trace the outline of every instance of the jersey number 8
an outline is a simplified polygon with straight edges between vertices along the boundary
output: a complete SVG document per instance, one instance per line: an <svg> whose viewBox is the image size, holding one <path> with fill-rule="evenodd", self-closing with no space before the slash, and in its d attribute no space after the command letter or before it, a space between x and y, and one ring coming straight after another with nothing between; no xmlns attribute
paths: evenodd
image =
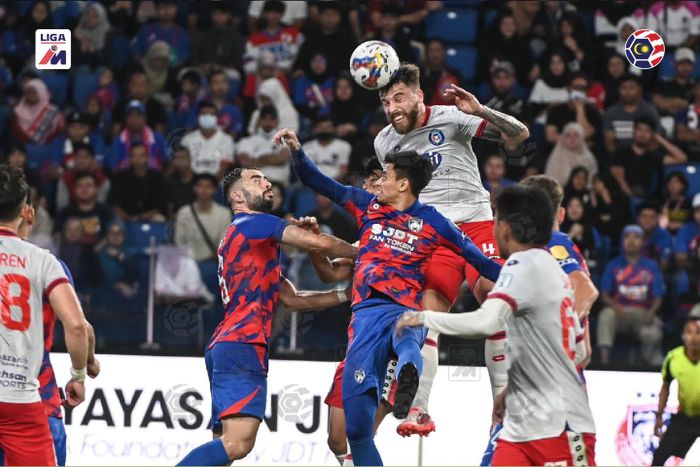
<svg viewBox="0 0 700 467"><path fill-rule="evenodd" d="M29 279L24 276L16 274L5 274L0 279L0 314L3 325L9 329L23 332L29 328L31 317L31 310L29 302L31 287ZM13 320L11 313L12 307L19 308L21 312L21 321ZM19 295L13 290L12 285L19 286Z"/></svg>

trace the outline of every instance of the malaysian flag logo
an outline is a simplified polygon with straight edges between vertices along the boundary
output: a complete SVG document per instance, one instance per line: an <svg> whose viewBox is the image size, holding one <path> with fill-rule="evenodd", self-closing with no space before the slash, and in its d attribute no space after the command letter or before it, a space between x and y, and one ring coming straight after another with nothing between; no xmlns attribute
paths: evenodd
<svg viewBox="0 0 700 467"><path fill-rule="evenodd" d="M628 38L625 44L625 51L628 61L634 66L640 69L650 69L656 67L663 59L665 52L665 47L662 37L656 32L649 29L640 29L631 34Z"/></svg>

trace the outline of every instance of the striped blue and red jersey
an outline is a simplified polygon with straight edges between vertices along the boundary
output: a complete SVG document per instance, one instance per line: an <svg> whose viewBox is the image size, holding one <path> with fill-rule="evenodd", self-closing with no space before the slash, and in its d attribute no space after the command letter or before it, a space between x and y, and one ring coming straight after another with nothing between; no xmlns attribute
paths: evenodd
<svg viewBox="0 0 700 467"><path fill-rule="evenodd" d="M38 379L40 386L39 392L47 416L57 418L62 418L61 405L61 398L55 375L50 359L50 352L53 344L56 319L55 313L48 300L48 297L44 297L43 302L44 353ZM66 264L58 258L58 261L63 268L72 286L73 284L73 278Z"/></svg>
<svg viewBox="0 0 700 467"><path fill-rule="evenodd" d="M219 268L218 273L221 295L225 311L224 318L215 330L207 348L221 341L266 345L270 336L273 313L279 297L279 290L281 278L280 245L283 233L288 224L285 220L267 213L239 213L234 216L233 220L218 249Z"/></svg>
<svg viewBox="0 0 700 467"><path fill-rule="evenodd" d="M302 151L294 155L294 169L303 183L342 206L354 216L360 230L360 241L353 282L353 307L370 298L375 291L385 295L397 303L413 309L422 309L422 292L425 270L431 255L438 247L443 246L462 256L486 277L495 282L501 267L485 256L457 226L442 215L434 208L415 201L406 211L400 211L381 203L369 192L350 186L345 186L322 174Z"/></svg>

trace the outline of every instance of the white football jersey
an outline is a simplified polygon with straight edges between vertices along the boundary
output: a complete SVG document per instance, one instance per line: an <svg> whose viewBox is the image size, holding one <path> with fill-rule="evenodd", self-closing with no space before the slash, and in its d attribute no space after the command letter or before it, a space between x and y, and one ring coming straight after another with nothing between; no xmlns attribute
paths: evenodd
<svg viewBox="0 0 700 467"><path fill-rule="evenodd" d="M426 106L426 121L424 125L405 134L398 134L391 124L384 128L376 137L374 141L375 153L383 166L387 153L409 150L414 150L430 159L434 167L432 179L420 196L420 202L433 206L446 217L456 223L484 221L493 219L489 193L485 190L481 181L477 158L471 147L471 137L480 135L487 122L479 117L465 114L453 106Z"/></svg>
<svg viewBox="0 0 700 467"><path fill-rule="evenodd" d="M11 403L30 403L40 401L38 377L44 352L43 313L43 297L48 295L54 286L70 282L58 260L49 252L19 238L8 230L0 230L0 305L1 311L0 336L0 402Z"/></svg>
<svg viewBox="0 0 700 467"><path fill-rule="evenodd" d="M566 428L579 433L595 433L595 427L586 392L575 365L577 331L580 327L573 307L574 295L569 279L549 252L544 249L531 249L512 254L502 269L496 284L488 297L502 299L509 303L514 313L507 320L507 350L506 359L509 364L504 428L500 436L504 440L520 442L559 436Z"/></svg>

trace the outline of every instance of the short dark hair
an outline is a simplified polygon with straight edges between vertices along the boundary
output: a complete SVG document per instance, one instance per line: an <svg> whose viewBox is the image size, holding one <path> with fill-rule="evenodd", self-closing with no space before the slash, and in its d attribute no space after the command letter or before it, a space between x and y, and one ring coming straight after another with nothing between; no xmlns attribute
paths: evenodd
<svg viewBox="0 0 700 467"><path fill-rule="evenodd" d="M201 85L201 76L197 71L190 69L183 74L181 78L181 81L188 81L197 85ZM215 2L218 3L222 3L220 2Z"/></svg>
<svg viewBox="0 0 700 467"><path fill-rule="evenodd" d="M327 115L322 115L318 116L314 119L313 124L314 127L320 123L329 122L334 125L335 124L330 114L325 114Z"/></svg>
<svg viewBox="0 0 700 467"><path fill-rule="evenodd" d="M228 201L228 196L231 188L235 183L241 179L244 171L249 170L258 170L258 168L254 166L248 166L246 167L238 167L228 172L224 177L221 183L222 188L225 199Z"/></svg>
<svg viewBox="0 0 700 467"><path fill-rule="evenodd" d="M662 210L660 205L656 202L652 200L645 200L637 207L636 211L636 215L639 216L643 210L645 210L650 209L654 211L658 214L661 214Z"/></svg>
<svg viewBox="0 0 700 467"><path fill-rule="evenodd" d="M430 43L436 42L440 44L444 50L445 49L447 48L446 42L442 39L438 37L429 37L431 38L426 39L425 44L426 48Z"/></svg>
<svg viewBox="0 0 700 467"><path fill-rule="evenodd" d="M277 0L267 0L264 4L262 11L263 13L270 11L279 13L284 14L286 7L283 1Z"/></svg>
<svg viewBox="0 0 700 467"><path fill-rule="evenodd" d="M365 177L367 177L373 173L373 172L378 171L383 172L383 168L378 158L377 157L373 157L365 162L363 166Z"/></svg>
<svg viewBox="0 0 700 467"><path fill-rule="evenodd" d="M680 171L676 171L669 173L665 180L664 186L668 184L674 178L678 180L684 187L683 193L686 194L689 188L689 183L688 179L684 173Z"/></svg>
<svg viewBox="0 0 700 467"><path fill-rule="evenodd" d="M261 107L259 114L259 119L263 118L264 117L272 117L276 119L278 119L278 114L277 110L274 106L270 105L266 105L266 106Z"/></svg>
<svg viewBox="0 0 700 467"><path fill-rule="evenodd" d="M90 178L97 186L97 178L93 173L86 171L82 171L77 174L76 175L75 180L76 184L79 180L86 178Z"/></svg>
<svg viewBox="0 0 700 467"><path fill-rule="evenodd" d="M642 83L640 78L630 73L625 73L619 80L618 82L620 85L625 82L630 81L634 82L636 84L640 87L643 87Z"/></svg>
<svg viewBox="0 0 700 467"><path fill-rule="evenodd" d="M140 142L134 142L129 146L128 151L129 156L131 156L133 149L139 147L143 147L147 154L148 154L148 149L144 143Z"/></svg>
<svg viewBox="0 0 700 467"><path fill-rule="evenodd" d="M24 173L21 169L15 168L5 164L0 164L0 221L5 222L14 221L19 215L21 211L23 203L27 200L29 189Z"/></svg>
<svg viewBox="0 0 700 467"><path fill-rule="evenodd" d="M555 219L564 197L564 192L558 181L553 178L546 175L533 175L522 180L519 184L525 187L532 187L540 189L548 196L552 209L552 213Z"/></svg>
<svg viewBox="0 0 700 467"><path fill-rule="evenodd" d="M420 86L420 70L417 65L411 63L403 62L400 66L388 84L379 90L380 97L384 95L396 84L402 83L410 87L416 88Z"/></svg>
<svg viewBox="0 0 700 467"><path fill-rule="evenodd" d="M516 185L504 188L496 200L496 207L497 219L510 225L514 240L519 243L536 245L540 246L545 245L550 241L554 219L550 200L546 193L540 188L527 186ZM542 209L542 206L548 206L550 209Z"/></svg>
<svg viewBox="0 0 700 467"><path fill-rule="evenodd" d="M417 197L420 193L428 184L432 177L433 167L429 159L421 156L415 151L402 151L400 152L387 154L385 161L388 164L393 164L395 171L399 177L409 179L412 194Z"/></svg>
<svg viewBox="0 0 700 467"><path fill-rule="evenodd" d="M95 155L94 151L91 145L83 142L73 143L73 152L74 154L81 150L87 151L90 155L94 157Z"/></svg>
<svg viewBox="0 0 700 467"><path fill-rule="evenodd" d="M191 158L191 156L189 148L181 144L177 144L173 149L172 153L173 157L175 153L180 151L184 151L187 155L188 158Z"/></svg>
<svg viewBox="0 0 700 467"><path fill-rule="evenodd" d="M211 183L214 187L217 187L219 183L217 177L212 174L208 173L203 173L195 175L193 181L195 185L201 181L207 181Z"/></svg>
<svg viewBox="0 0 700 467"><path fill-rule="evenodd" d="M636 129L638 125L645 125L652 129L654 131L656 131L656 123L652 118L645 116L638 116L634 121L634 128Z"/></svg>
<svg viewBox="0 0 700 467"><path fill-rule="evenodd" d="M207 78L209 82L210 81L212 80L214 76L218 75L222 75L228 80L226 73L223 68L214 68L209 74Z"/></svg>
<svg viewBox="0 0 700 467"><path fill-rule="evenodd" d="M213 109L216 114L217 112L217 108L215 104L211 101L205 101L207 100L200 102L197 112L198 114L205 108L209 108Z"/></svg>

